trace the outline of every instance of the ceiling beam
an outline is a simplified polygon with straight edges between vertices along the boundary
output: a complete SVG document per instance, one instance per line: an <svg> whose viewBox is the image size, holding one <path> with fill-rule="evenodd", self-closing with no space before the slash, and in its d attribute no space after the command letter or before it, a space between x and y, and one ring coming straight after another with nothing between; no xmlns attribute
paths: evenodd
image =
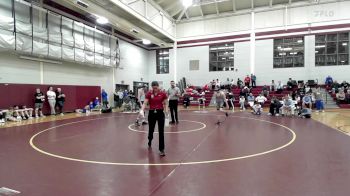
<svg viewBox="0 0 350 196"><path fill-rule="evenodd" d="M236 9L236 0L232 0L233 6L233 12L234 12L238 11Z"/></svg>
<svg viewBox="0 0 350 196"><path fill-rule="evenodd" d="M168 5L169 6L164 7L164 10L169 11L173 8L177 6L175 5L178 5L179 1L172 1L174 2Z"/></svg>
<svg viewBox="0 0 350 196"><path fill-rule="evenodd" d="M198 6L202 17L204 17L203 11L201 5Z"/></svg>
<svg viewBox="0 0 350 196"><path fill-rule="evenodd" d="M215 2L215 6L217 15L221 14L220 13L218 8L218 4L219 3Z"/></svg>
<svg viewBox="0 0 350 196"><path fill-rule="evenodd" d="M273 6L273 0L270 0L269 3L269 7L272 8Z"/></svg>
<svg viewBox="0 0 350 196"><path fill-rule="evenodd" d="M251 0L251 9L254 9L254 0Z"/></svg>
<svg viewBox="0 0 350 196"><path fill-rule="evenodd" d="M185 14L186 18L189 19L189 16L187 11L186 9Z"/></svg>
<svg viewBox="0 0 350 196"><path fill-rule="evenodd" d="M289 0L289 5L293 4L292 3L292 0Z"/></svg>
<svg viewBox="0 0 350 196"><path fill-rule="evenodd" d="M177 21L180 21L183 16L187 10L187 8L183 8L183 9L180 15L178 16Z"/></svg>
<svg viewBox="0 0 350 196"><path fill-rule="evenodd" d="M135 3L139 1L140 0L134 0L129 2L126 4L130 5Z"/></svg>
<svg viewBox="0 0 350 196"><path fill-rule="evenodd" d="M171 17L173 17L183 10L183 8L181 7L177 9L172 13L171 14L170 13Z"/></svg>
<svg viewBox="0 0 350 196"><path fill-rule="evenodd" d="M160 4L164 2L166 0L160 0L155 2L158 4Z"/></svg>

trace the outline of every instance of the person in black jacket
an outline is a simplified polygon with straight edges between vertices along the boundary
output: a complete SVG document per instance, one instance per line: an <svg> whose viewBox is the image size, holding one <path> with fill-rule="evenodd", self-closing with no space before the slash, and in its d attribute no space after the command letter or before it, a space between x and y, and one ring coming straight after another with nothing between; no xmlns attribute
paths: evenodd
<svg viewBox="0 0 350 196"><path fill-rule="evenodd" d="M62 91L61 88L57 88L56 93L56 106L58 109L60 115L62 116L64 115L63 113L63 109L66 95L65 97L65 95Z"/></svg>

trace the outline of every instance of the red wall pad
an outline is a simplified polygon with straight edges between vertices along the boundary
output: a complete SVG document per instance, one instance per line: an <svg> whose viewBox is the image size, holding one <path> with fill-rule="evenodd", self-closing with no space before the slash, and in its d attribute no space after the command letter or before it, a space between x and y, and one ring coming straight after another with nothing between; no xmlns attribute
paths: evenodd
<svg viewBox="0 0 350 196"><path fill-rule="evenodd" d="M1 94L0 99L0 109L6 109L14 105L24 105L34 108L34 96L36 88L40 88L42 92L46 95L47 90L49 86L52 86L55 91L58 87L63 89L62 90L66 96L66 100L64 108L64 112L72 112L79 108L83 108L88 102L96 97L100 98L101 92L101 86L87 86L65 85L51 85L29 84L8 84L0 83L0 90ZM49 111L49 106L46 98L43 111L46 115Z"/></svg>

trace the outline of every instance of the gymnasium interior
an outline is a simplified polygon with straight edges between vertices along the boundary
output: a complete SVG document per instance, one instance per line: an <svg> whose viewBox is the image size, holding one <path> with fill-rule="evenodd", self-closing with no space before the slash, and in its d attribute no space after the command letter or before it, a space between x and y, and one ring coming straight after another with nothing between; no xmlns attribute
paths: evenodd
<svg viewBox="0 0 350 196"><path fill-rule="evenodd" d="M0 196L204 196L350 196L350 54L350 0L0 0ZM152 125L156 114L164 117L157 119L157 125ZM164 96L158 106L154 104L160 95Z"/></svg>

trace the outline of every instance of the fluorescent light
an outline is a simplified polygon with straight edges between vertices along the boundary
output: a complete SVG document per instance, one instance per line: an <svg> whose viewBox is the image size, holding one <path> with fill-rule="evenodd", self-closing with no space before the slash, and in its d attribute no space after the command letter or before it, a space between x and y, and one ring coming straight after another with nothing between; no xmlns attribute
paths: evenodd
<svg viewBox="0 0 350 196"><path fill-rule="evenodd" d="M315 46L315 48L325 48L325 45L317 45L319 46Z"/></svg>
<svg viewBox="0 0 350 196"><path fill-rule="evenodd" d="M151 43L151 41L146 39L142 39L142 43L146 45L152 44Z"/></svg>
<svg viewBox="0 0 350 196"><path fill-rule="evenodd" d="M22 59L34 61L43 62L55 64L62 64L62 62L56 61L45 59L38 58L34 57L24 56L19 56L20 59Z"/></svg>
<svg viewBox="0 0 350 196"><path fill-rule="evenodd" d="M347 46L349 44L345 43L342 43L343 46Z"/></svg>
<svg viewBox="0 0 350 196"><path fill-rule="evenodd" d="M303 42L303 40L299 40L296 42L301 43Z"/></svg>
<svg viewBox="0 0 350 196"><path fill-rule="evenodd" d="M185 8L187 8L193 5L193 0L182 0L182 3Z"/></svg>
<svg viewBox="0 0 350 196"><path fill-rule="evenodd" d="M107 24L109 22L107 18L101 16L97 16L96 22L100 24Z"/></svg>

